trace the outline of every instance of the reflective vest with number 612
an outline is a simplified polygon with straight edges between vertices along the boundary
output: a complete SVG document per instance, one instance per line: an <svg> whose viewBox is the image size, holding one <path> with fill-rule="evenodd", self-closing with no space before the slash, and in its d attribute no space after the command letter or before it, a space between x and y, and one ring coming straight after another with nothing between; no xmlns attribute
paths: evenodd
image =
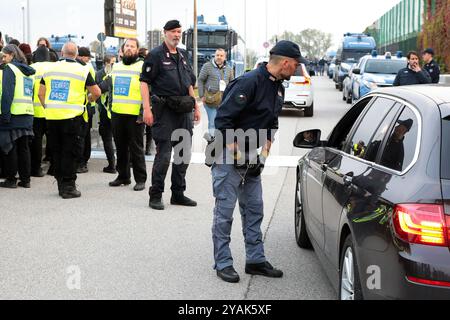
<svg viewBox="0 0 450 320"><path fill-rule="evenodd" d="M6 67L9 67L13 72L15 76L15 86L14 97L11 106L11 115L34 115L33 104L33 89L34 81L33 76L27 76L22 73L19 68L12 64L7 64Z"/></svg>
<svg viewBox="0 0 450 320"><path fill-rule="evenodd" d="M65 120L74 118L86 114L86 92L85 90L89 69L76 62L59 61L54 64L51 69L46 72L43 77L46 86L45 109L45 115L47 120Z"/></svg>
<svg viewBox="0 0 450 320"><path fill-rule="evenodd" d="M117 114L134 115L139 115L140 113L142 103L142 99L139 80L144 61L139 61L131 65L126 65L121 62L113 66L112 75L112 111Z"/></svg>

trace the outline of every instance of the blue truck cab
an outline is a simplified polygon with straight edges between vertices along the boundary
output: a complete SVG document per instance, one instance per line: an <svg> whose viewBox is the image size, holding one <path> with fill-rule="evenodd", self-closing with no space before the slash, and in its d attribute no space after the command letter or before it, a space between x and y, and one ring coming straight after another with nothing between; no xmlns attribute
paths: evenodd
<svg viewBox="0 0 450 320"><path fill-rule="evenodd" d="M389 51L384 55L378 55L375 49L372 54L362 57L352 72L352 91L353 101L359 100L359 99L377 88L388 87L392 86L396 76L399 70L407 66L407 60L400 51L394 56Z"/></svg>
<svg viewBox="0 0 450 320"><path fill-rule="evenodd" d="M243 41L236 31L229 26L225 16L220 16L217 24L209 24L205 23L204 16L202 15L198 17L198 71L200 71L204 64L214 58L215 53L217 49L221 48L225 50L227 54L227 64L233 68L236 77L242 75L245 71L245 66ZM190 28L183 33L183 44L185 45L190 57L192 63L194 48L194 40L193 42L194 29Z"/></svg>
<svg viewBox="0 0 450 320"><path fill-rule="evenodd" d="M333 80L336 84L336 89L343 90L343 82L348 73L352 66L358 62L360 58L370 53L376 49L376 43L374 38L367 34L357 33L345 33L343 39L339 47L336 54L336 63Z"/></svg>

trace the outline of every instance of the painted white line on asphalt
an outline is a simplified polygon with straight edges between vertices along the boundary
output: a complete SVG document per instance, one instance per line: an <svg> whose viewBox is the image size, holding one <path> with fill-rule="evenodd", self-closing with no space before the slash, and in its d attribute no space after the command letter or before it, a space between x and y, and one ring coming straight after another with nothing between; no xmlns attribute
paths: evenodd
<svg viewBox="0 0 450 320"><path fill-rule="evenodd" d="M289 168L295 168L297 165L300 158L299 156L270 156L267 160L266 167ZM205 164L205 155L202 153L193 153L192 155L191 164ZM104 152L100 151L92 151L91 155L91 159L106 160L106 156ZM154 162L154 155L151 156L146 156L146 162Z"/></svg>

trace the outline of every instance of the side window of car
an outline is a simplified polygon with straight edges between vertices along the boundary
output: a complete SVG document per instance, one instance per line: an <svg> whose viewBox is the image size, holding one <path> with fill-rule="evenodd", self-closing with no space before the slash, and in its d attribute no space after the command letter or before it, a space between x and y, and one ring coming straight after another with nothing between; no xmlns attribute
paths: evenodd
<svg viewBox="0 0 450 320"><path fill-rule="evenodd" d="M380 161L380 165L384 166L397 171L403 171L411 164L414 159L416 153L418 134L419 136L419 124L417 116L409 107L405 107L398 119L396 120L395 125L390 134L388 139Z"/></svg>
<svg viewBox="0 0 450 320"><path fill-rule="evenodd" d="M388 113L385 118L380 125L374 135L371 141L367 147L367 150L364 158L369 161L374 162L376 161L377 157L386 135L391 127L393 120L397 116L402 104L396 103L391 109Z"/></svg>
<svg viewBox="0 0 450 320"><path fill-rule="evenodd" d="M391 110L395 103L394 101L386 98L382 98L378 97L370 107L368 111L364 114L362 119L352 137L347 144L344 151L347 153L360 158L366 158L367 149L368 145L381 123L385 118L386 114Z"/></svg>
<svg viewBox="0 0 450 320"><path fill-rule="evenodd" d="M373 98L369 97L363 99L354 105L338 123L331 134L329 138L327 146L334 149L343 150L349 134L352 128L357 121L359 117L370 103Z"/></svg>

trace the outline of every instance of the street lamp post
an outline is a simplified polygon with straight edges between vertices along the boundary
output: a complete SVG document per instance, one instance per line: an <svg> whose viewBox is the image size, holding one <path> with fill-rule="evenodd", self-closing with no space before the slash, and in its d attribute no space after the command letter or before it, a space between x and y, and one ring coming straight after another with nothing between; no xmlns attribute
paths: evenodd
<svg viewBox="0 0 450 320"><path fill-rule="evenodd" d="M148 24L148 2L149 1L145 0L145 37L147 45L147 48L149 48L149 41Z"/></svg>
<svg viewBox="0 0 450 320"><path fill-rule="evenodd" d="M27 42L26 41L26 26L25 9L25 3L22 3L22 8L21 6L22 14L22 18L23 28L22 26L23 34L23 43Z"/></svg>
<svg viewBox="0 0 450 320"><path fill-rule="evenodd" d="M30 0L27 0L27 32L27 43L30 44L31 42L31 33L30 16Z"/></svg>
<svg viewBox="0 0 450 320"><path fill-rule="evenodd" d="M194 72L195 76L198 76L198 59L197 55L198 49L198 29L197 10L197 0L194 0L194 29L193 40L194 44L193 61Z"/></svg>

